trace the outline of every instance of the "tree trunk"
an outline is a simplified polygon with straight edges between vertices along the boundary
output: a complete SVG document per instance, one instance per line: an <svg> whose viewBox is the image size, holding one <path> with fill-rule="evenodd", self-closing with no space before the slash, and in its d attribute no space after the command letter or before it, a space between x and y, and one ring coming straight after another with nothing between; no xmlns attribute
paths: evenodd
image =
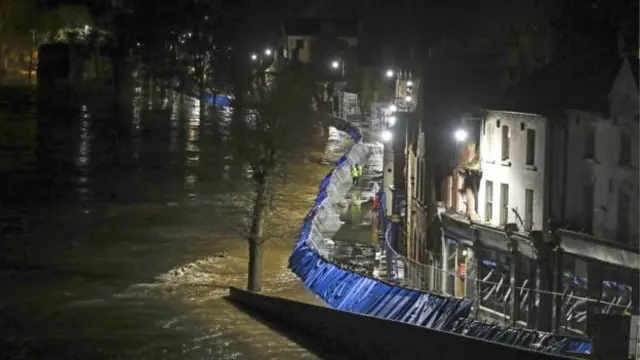
<svg viewBox="0 0 640 360"><path fill-rule="evenodd" d="M198 87L198 96L200 104L199 110L199 114L200 126L204 125L205 121L207 120L208 108L208 104L206 90L206 89L201 78L198 82L199 82Z"/></svg>
<svg viewBox="0 0 640 360"><path fill-rule="evenodd" d="M264 176L256 179L256 198L254 204L252 222L249 237L249 256L248 279L248 290L254 292L260 292L262 289L263 251L263 239L265 223L269 205L269 191L267 182Z"/></svg>

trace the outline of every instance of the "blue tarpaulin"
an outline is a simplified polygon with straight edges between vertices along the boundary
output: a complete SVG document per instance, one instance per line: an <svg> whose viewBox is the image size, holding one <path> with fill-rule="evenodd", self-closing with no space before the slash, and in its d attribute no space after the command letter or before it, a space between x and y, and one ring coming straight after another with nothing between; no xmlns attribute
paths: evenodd
<svg viewBox="0 0 640 360"><path fill-rule="evenodd" d="M578 340L542 332L497 326L469 319L472 303L472 299L447 297L390 284L343 268L326 260L313 248L307 242L312 224L318 209L327 198L326 189L331 181L331 171L323 180L313 207L304 221L301 232L289 259L289 268L301 278L307 288L319 296L328 304L336 309L358 313L456 333L511 345L519 346L555 354L578 353L590 353L591 342L587 340ZM345 122L341 128L346 129L356 144L361 138L359 131ZM380 217L384 223L382 229L386 229L385 203L384 192L380 192ZM348 164L346 154L338 160L336 170Z"/></svg>

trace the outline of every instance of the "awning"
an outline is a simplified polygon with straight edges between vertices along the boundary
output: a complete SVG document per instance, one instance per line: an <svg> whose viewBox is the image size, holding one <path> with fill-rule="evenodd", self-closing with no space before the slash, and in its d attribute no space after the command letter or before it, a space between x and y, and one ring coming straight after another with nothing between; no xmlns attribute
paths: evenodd
<svg viewBox="0 0 640 360"><path fill-rule="evenodd" d="M593 259L610 264L635 270L640 270L640 254L632 251L623 249L616 247L607 245L596 240L591 240L583 238L578 235L573 235L569 233L560 232L560 247L567 253L589 259Z"/></svg>

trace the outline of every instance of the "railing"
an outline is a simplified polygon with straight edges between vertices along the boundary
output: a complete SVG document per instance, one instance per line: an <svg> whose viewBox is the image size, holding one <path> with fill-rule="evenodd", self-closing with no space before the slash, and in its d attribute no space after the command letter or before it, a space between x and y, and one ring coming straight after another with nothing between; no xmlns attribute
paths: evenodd
<svg viewBox="0 0 640 360"><path fill-rule="evenodd" d="M588 304L598 308L601 314L617 315L630 314L631 308L631 291L625 296L617 296L610 299L594 299L586 297L586 288L572 289L568 286L564 294L537 289L537 284L531 284L527 279L517 286L511 287L511 274L488 261L479 261L484 271L479 272L476 264L466 264L469 268L459 269L456 263L450 264L449 270L421 263L408 258L394 250L387 236L385 250L391 253L384 255L393 257L393 281L400 285L445 296L463 296L473 301L472 319L479 320L471 326L477 327L479 321L490 321L506 327L513 326L525 329L537 312L541 297L546 295L555 305L558 299L561 305L559 312L561 320L557 334L573 337L567 340L572 346L566 350L575 353L589 353L591 346L590 340L581 340L585 335ZM517 291L519 304L515 310L512 306L514 290ZM639 338L630 341L640 342ZM515 312L516 320L511 318ZM551 310L555 314L555 309Z"/></svg>

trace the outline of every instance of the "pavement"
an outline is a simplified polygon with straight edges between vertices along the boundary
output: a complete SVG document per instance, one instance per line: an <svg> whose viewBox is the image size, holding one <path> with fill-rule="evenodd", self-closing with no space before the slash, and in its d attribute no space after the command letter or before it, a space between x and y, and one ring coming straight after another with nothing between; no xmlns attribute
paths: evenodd
<svg viewBox="0 0 640 360"><path fill-rule="evenodd" d="M380 252L377 232L374 226L376 215L373 209L373 198L380 188L382 179L382 167L381 152L376 150L376 144L364 142L370 147L370 155L365 164L360 164L363 168L363 174L358 184L352 187L347 193L343 201L339 202L340 212L340 220L344 223L332 238L334 245L329 255L332 261L346 268L371 276L375 276L379 265L376 254Z"/></svg>

